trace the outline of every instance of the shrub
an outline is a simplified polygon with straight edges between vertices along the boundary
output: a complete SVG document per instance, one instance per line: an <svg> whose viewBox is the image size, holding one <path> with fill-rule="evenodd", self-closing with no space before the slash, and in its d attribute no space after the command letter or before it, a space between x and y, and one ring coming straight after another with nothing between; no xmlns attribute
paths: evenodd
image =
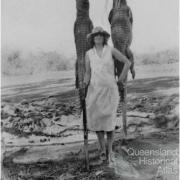
<svg viewBox="0 0 180 180"><path fill-rule="evenodd" d="M15 50L17 51L10 51L2 52L2 73L5 75L15 75L32 74L50 71L55 71L70 70L74 68L74 64L75 60L74 58L68 58L60 54L55 51L34 53L24 54L22 52Z"/></svg>

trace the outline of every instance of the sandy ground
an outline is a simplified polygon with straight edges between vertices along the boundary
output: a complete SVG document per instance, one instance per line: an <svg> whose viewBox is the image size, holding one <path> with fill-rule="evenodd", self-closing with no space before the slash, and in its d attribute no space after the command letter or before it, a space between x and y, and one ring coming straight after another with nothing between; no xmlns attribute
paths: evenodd
<svg viewBox="0 0 180 180"><path fill-rule="evenodd" d="M78 98L78 92L74 88L74 72L57 72L32 76L7 77L2 79L2 151L2 173L3 171L2 179L54 179L58 180L71 179L122 179L127 180L134 179L143 180L168 179L174 180L178 179L178 155L179 151L178 147L179 139L178 135L179 131L178 104L179 91L178 64L173 62L172 64L140 66L136 67L136 79L132 81L129 74L128 91L128 120L127 124L128 132L126 151L121 148L123 133L120 127L116 132L116 140L114 144L115 161L110 167L107 163L99 164L96 137L93 133L89 133L90 169L89 173L85 170L84 163L82 123ZM28 131L29 125L25 128L28 123L36 120L36 117L42 115L44 126L38 133L34 131ZM122 127L121 112L121 107L120 105L117 115L118 126ZM26 123L23 121L30 115L32 118ZM15 125L10 121L14 121L18 119ZM49 120L54 123L49 124Z"/></svg>

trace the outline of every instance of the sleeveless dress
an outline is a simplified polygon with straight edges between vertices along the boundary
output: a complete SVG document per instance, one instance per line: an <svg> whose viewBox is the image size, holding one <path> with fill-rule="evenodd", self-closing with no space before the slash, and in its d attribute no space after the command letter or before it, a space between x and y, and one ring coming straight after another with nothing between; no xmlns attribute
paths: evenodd
<svg viewBox="0 0 180 180"><path fill-rule="evenodd" d="M111 131L115 129L116 123L116 114L118 106L119 100L119 95L117 83L115 79L114 72L114 61L112 57L112 50L110 46L106 45L103 48L102 55L100 58L97 53L95 48L90 49L87 53L88 56L90 61L91 75L91 77L87 92L86 100L87 118L87 126L89 130L94 131Z"/></svg>

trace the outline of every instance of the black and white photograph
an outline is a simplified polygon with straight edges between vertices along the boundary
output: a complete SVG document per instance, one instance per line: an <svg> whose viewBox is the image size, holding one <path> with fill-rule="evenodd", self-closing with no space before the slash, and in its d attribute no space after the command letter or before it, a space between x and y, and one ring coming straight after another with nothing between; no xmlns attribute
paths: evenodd
<svg viewBox="0 0 180 180"><path fill-rule="evenodd" d="M179 0L174 0L1 0L1 174L1 180L179 180L179 175Z"/></svg>

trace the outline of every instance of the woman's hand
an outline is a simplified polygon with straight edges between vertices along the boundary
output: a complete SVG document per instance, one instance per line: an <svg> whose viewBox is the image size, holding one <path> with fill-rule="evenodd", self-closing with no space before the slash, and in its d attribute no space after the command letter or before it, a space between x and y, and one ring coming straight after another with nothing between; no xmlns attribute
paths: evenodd
<svg viewBox="0 0 180 180"><path fill-rule="evenodd" d="M87 84L83 82L80 86L80 95L83 100L84 100L86 96L86 92Z"/></svg>
<svg viewBox="0 0 180 180"><path fill-rule="evenodd" d="M88 56L86 52L85 59L85 71L84 78L83 82L87 85L89 84L91 76L91 72L90 61Z"/></svg>
<svg viewBox="0 0 180 180"><path fill-rule="evenodd" d="M126 79L126 74L121 74L118 79L118 82L120 82L124 83Z"/></svg>
<svg viewBox="0 0 180 180"><path fill-rule="evenodd" d="M119 78L117 82L117 83L119 90L123 90L125 82L125 79ZM120 75L120 77L121 77L121 76Z"/></svg>

